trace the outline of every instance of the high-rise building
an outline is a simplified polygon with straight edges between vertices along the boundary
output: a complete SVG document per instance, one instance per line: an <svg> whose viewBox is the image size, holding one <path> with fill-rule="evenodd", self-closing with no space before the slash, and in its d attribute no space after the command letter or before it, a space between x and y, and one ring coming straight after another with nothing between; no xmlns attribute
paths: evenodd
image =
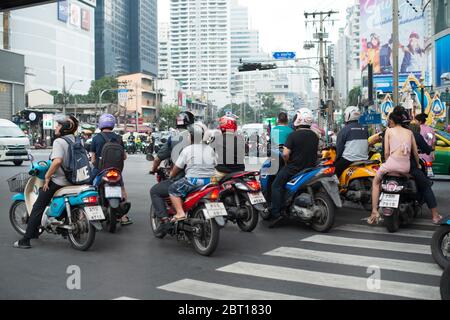
<svg viewBox="0 0 450 320"><path fill-rule="evenodd" d="M336 69L335 84L338 96L340 101L346 101L348 94L349 90L348 77L348 66L350 65L349 60L348 52L349 46L349 39L345 34L344 27L339 30L339 39L336 46Z"/></svg>
<svg viewBox="0 0 450 320"><path fill-rule="evenodd" d="M96 37L95 51L96 55L96 79L106 76L116 76L124 74L139 73L143 73L155 76L157 75L158 56L157 41L157 0L98 0L95 15Z"/></svg>
<svg viewBox="0 0 450 320"><path fill-rule="evenodd" d="M170 56L169 33L169 23L159 23L159 29L158 34L159 32L158 43L158 59L159 71L158 69L159 78L167 79L171 77L170 70Z"/></svg>
<svg viewBox="0 0 450 320"><path fill-rule="evenodd" d="M170 64L171 76L180 82L182 89L194 91L204 91L212 95L217 95L221 98L226 97L230 91L230 73L231 53L230 44L231 40L230 31L230 0L171 0L170 11Z"/></svg>

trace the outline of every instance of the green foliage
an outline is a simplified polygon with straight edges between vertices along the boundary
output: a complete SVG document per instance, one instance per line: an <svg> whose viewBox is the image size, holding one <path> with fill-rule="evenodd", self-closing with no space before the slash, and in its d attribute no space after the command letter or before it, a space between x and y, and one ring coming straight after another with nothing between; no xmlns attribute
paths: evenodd
<svg viewBox="0 0 450 320"><path fill-rule="evenodd" d="M281 103L276 103L275 100L274 96L271 94L266 94L261 97L262 102L261 113L261 118L271 118L278 117L279 113L283 111L283 107Z"/></svg>
<svg viewBox="0 0 450 320"><path fill-rule="evenodd" d="M181 111L179 107L175 105L166 105L161 108L160 113L159 123L159 127L167 129L172 127L173 128L177 127L176 126L176 118L177 116L180 112Z"/></svg>
<svg viewBox="0 0 450 320"><path fill-rule="evenodd" d="M247 103L243 104L238 104L235 103L227 105L218 112L218 116L219 118L225 115L227 111L231 110L232 114L233 114L239 117L239 121L241 124L254 123L255 117L255 110L248 104ZM244 116L245 113L245 118Z"/></svg>
<svg viewBox="0 0 450 320"><path fill-rule="evenodd" d="M356 87L355 87L349 92L348 99L348 105L351 106L358 106L359 101L359 97L363 96L362 95L362 90L360 86Z"/></svg>

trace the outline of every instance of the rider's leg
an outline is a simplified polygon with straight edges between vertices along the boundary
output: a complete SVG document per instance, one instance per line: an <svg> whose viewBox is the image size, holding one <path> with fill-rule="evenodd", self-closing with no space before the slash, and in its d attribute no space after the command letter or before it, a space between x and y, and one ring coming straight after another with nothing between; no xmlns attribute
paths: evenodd
<svg viewBox="0 0 450 320"><path fill-rule="evenodd" d="M167 214L165 199L169 197L169 191L168 191L171 184L173 184L173 181L169 180L160 183L156 185L150 190L150 194L153 207L154 207L156 216L159 218L167 218L168 216L168 212Z"/></svg>
<svg viewBox="0 0 450 320"><path fill-rule="evenodd" d="M379 211L378 213L381 183L382 177L381 175L377 175L374 179L373 181L372 190L372 213L368 221L369 224L374 224L379 217Z"/></svg>

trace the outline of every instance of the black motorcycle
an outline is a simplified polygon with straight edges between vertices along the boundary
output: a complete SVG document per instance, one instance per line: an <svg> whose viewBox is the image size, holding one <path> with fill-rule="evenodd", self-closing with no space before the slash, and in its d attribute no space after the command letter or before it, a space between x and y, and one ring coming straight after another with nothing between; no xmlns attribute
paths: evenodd
<svg viewBox="0 0 450 320"><path fill-rule="evenodd" d="M137 147L135 141L128 141L126 145L126 152L129 154L136 154L137 152Z"/></svg>
<svg viewBox="0 0 450 320"><path fill-rule="evenodd" d="M435 232L432 238L431 249L433 258L440 267L444 269L450 266L450 215L441 220L441 224L439 228Z"/></svg>

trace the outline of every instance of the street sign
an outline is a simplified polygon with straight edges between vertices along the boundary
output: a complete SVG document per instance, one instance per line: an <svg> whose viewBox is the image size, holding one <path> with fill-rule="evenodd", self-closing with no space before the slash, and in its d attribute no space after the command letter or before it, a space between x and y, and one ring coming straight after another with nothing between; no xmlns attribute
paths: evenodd
<svg viewBox="0 0 450 320"><path fill-rule="evenodd" d="M128 98L128 94L129 90L127 89L120 89L116 92L118 92L118 101L119 105L124 106L127 104Z"/></svg>
<svg viewBox="0 0 450 320"><path fill-rule="evenodd" d="M44 114L43 117L43 129L46 130L53 130L54 128L54 122L53 115L51 114Z"/></svg>
<svg viewBox="0 0 450 320"><path fill-rule="evenodd" d="M277 60L286 60L295 59L296 57L296 53L294 52L274 52L273 54L273 58Z"/></svg>
<svg viewBox="0 0 450 320"><path fill-rule="evenodd" d="M377 113L366 113L362 115L359 122L363 125L372 125L381 124L382 122L381 114Z"/></svg>

